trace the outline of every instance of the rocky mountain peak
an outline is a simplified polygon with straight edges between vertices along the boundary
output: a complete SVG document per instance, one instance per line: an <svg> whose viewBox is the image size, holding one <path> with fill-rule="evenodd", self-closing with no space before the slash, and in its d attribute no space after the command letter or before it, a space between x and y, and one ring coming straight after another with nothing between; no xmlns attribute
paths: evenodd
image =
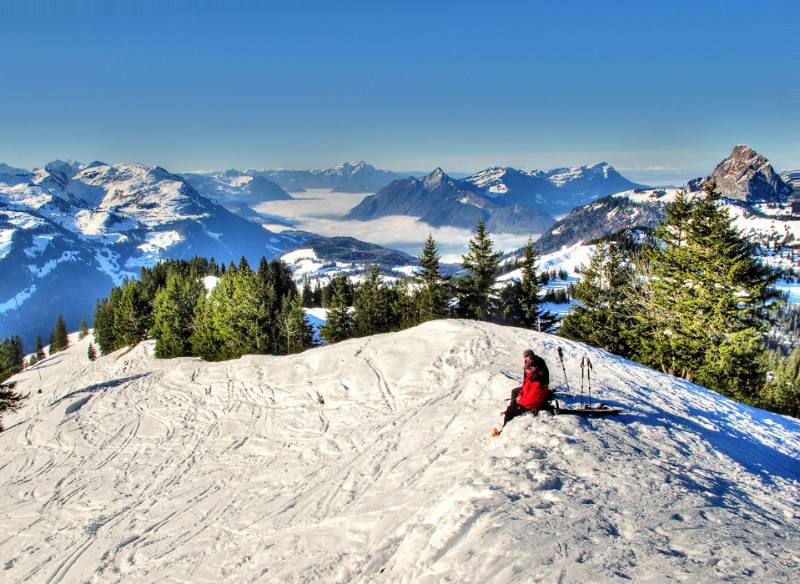
<svg viewBox="0 0 800 584"><path fill-rule="evenodd" d="M735 146L729 156L717 165L711 176L723 196L728 198L747 202L768 201L778 201L789 193L790 189L774 170L768 160L747 145L741 144Z"/></svg>
<svg viewBox="0 0 800 584"><path fill-rule="evenodd" d="M430 174L423 178L423 183L425 188L430 189L435 188L439 186L449 178L440 167L436 167Z"/></svg>

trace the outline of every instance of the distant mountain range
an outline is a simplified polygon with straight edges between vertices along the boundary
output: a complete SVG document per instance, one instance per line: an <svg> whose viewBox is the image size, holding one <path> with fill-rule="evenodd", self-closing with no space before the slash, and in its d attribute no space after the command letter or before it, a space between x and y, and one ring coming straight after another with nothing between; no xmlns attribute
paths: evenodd
<svg viewBox="0 0 800 584"><path fill-rule="evenodd" d="M347 219L368 220L391 215L412 215L433 226L451 226L472 228L482 218L491 230L515 233L541 233L556 221L552 216L566 212L574 207L614 192L643 187L626 179L608 164L600 163L589 166L527 172L505 167L490 168L463 179L453 179L438 168L429 175L420 179L411 178L395 181L374 195L367 197L348 214Z"/></svg>
<svg viewBox="0 0 800 584"><path fill-rule="evenodd" d="M468 228L473 228L479 220L484 220L490 230L541 233L555 221L550 216L521 205L500 205L495 198L484 195L481 191L466 181L453 179L438 168L427 176L419 179L409 178L395 181L375 195L368 196L347 215L344 219L367 220L394 215L416 216L422 221L436 227L447 225Z"/></svg>
<svg viewBox="0 0 800 584"><path fill-rule="evenodd" d="M302 183L307 187L368 190L367 176L387 178L392 174L361 163L346 163L325 171L231 171L177 175L162 168L140 165L55 161L33 172L0 163L0 315L0 337L19 332L30 347L36 334L46 337L60 312L74 329L82 318L91 318L96 300L125 279L137 276L141 267L152 265L162 258L214 257L219 262L237 261L244 255L252 264L262 256L276 257L299 248L312 248L319 262L351 261L387 265L409 263L409 256L348 238L325 238L299 230L274 233L263 228L249 204L291 198L286 189L260 173L297 172L318 181ZM348 218L365 220L390 215L412 215L435 226L453 225L470 229L482 218L491 232L541 233L540 251L545 252L580 241L586 241L628 228L651 227L659 220L670 194L663 190L646 189L624 178L610 166L603 163L584 167L527 172L503 167L487 169L462 179L451 178L439 168L423 178L394 179L351 211ZM783 200L800 178L798 170L777 175L766 159L745 146L737 146L711 176L738 205ZM573 204L578 206L557 223L552 216ZM255 219L249 222L224 207ZM686 186L699 189L706 178Z"/></svg>
<svg viewBox="0 0 800 584"><path fill-rule="evenodd" d="M523 171L508 167L495 167L484 170L467 177L464 181L473 185L484 195L494 198L502 204L521 204L551 215L560 215L568 212L575 207L610 194L646 186L628 180L606 162L577 167L566 167L544 170Z"/></svg>
<svg viewBox="0 0 800 584"><path fill-rule="evenodd" d="M576 208L546 231L536 243L540 253L549 253L567 246L611 235L627 229L652 229L663 218L665 205L673 200L678 189L646 189L638 188L611 195ZM709 177L692 180L680 190L691 193L701 191L706 180L714 180L720 193L732 203L746 211L752 218L751 232L756 235L765 230L775 230L776 226L765 218L766 226L756 225L757 213L753 207L756 203L767 202L775 203L785 201L791 190L791 180L800 181L800 171L790 171L779 176L766 158L745 145L736 145L730 155L721 161ZM748 222L744 214L739 220L742 227Z"/></svg>
<svg viewBox="0 0 800 584"><path fill-rule="evenodd" d="M255 177L262 177L273 181L286 191L295 192L301 192L308 189L330 189L337 192L374 193L394 181L403 178L407 175L385 170L380 170L362 161L352 161L340 164L331 168L319 170L277 170L255 169L246 170L243 174Z"/></svg>

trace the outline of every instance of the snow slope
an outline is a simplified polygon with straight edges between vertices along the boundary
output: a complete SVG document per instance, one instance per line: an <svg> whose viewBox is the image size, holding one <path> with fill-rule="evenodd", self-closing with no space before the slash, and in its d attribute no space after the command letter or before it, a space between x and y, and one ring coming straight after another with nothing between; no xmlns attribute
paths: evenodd
<svg viewBox="0 0 800 584"><path fill-rule="evenodd" d="M701 387L649 370L603 352L545 334L469 321L432 322L402 332L352 340L287 357L249 356L233 361L209 364L196 359L155 360L152 342L89 363L85 355L90 338L18 375L19 388L33 394L26 408L5 419L8 430L0 435L0 534L3 582L600 582L731 581L786 582L800 569L800 422L737 404ZM627 409L621 417L588 421L575 417L527 416L514 420L498 439L488 434L519 374L520 352L529 345L548 359L555 384L563 379L554 354L562 345L573 390L578 385L580 357L587 353L594 365L593 391L605 401Z"/></svg>

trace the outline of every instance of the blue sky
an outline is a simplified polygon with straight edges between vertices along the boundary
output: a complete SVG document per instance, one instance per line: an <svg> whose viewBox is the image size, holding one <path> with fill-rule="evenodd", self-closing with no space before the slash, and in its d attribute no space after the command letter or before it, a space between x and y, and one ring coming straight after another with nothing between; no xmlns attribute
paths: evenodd
<svg viewBox="0 0 800 584"><path fill-rule="evenodd" d="M424 171L439 165L450 171L470 171L498 164L537 169L607 160L634 178L685 177L706 173L738 143L747 143L768 157L779 170L800 167L800 9L797 1L589 2L260 2L44 0L0 2L0 161L28 168L59 158L159 164L171 170L265 167L303 168L328 166L344 160L362 159L383 168Z"/></svg>

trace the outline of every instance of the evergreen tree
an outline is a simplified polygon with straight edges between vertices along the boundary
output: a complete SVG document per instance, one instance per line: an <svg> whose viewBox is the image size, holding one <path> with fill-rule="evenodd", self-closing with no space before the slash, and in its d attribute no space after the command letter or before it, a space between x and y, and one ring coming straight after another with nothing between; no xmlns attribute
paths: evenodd
<svg viewBox="0 0 800 584"><path fill-rule="evenodd" d="M360 336L366 336L387 331L391 328L391 307L387 297L386 287L383 283L378 266L373 264L367 271L365 280L355 289L353 305L354 311L355 333Z"/></svg>
<svg viewBox="0 0 800 584"><path fill-rule="evenodd" d="M398 328L403 329L409 328L419 324L419 314L417 307L416 299L411 291L411 282L406 276L396 281L392 289L392 299L390 303L393 321Z"/></svg>
<svg viewBox="0 0 800 584"><path fill-rule="evenodd" d="M0 344L0 382L5 379L22 371L24 364L24 357L21 345L21 337L17 335L10 338L4 338Z"/></svg>
<svg viewBox="0 0 800 584"><path fill-rule="evenodd" d="M314 307L314 297L309 278L305 277L303 282L302 295L302 303L304 307Z"/></svg>
<svg viewBox="0 0 800 584"><path fill-rule="evenodd" d="M220 359L222 341L215 330L213 314L214 310L214 304L205 295L201 295L198 300L192 321L193 325L193 331L189 340L192 348L192 355L199 356L206 360L211 361ZM221 279L227 275L227 272L221 272Z"/></svg>
<svg viewBox="0 0 800 584"><path fill-rule="evenodd" d="M89 343L87 352L87 356L90 361L94 361L98 358L97 357L96 351L94 345L91 343Z"/></svg>
<svg viewBox="0 0 800 584"><path fill-rule="evenodd" d="M218 358L222 360L236 358L249 353L264 353L270 350L270 326L265 326L272 315L266 305L262 287L257 275L249 271L229 270L220 280L210 295L207 305L215 338L220 342Z"/></svg>
<svg viewBox="0 0 800 584"><path fill-rule="evenodd" d="M498 270L501 253L493 251L493 244L486 231L485 222L482 220L477 223L475 237L469 242L468 253L463 256L462 268L468 271L468 275L462 277L458 284L458 290L459 314L465 317L480 320L486 320L492 317L495 311L492 301L492 292L495 281L495 276Z"/></svg>
<svg viewBox="0 0 800 584"><path fill-rule="evenodd" d="M23 395L16 391L15 390L15 383L2 383L2 379L0 379L0 433L5 429L2 422L2 414L6 412L13 412L18 410L29 396L30 395Z"/></svg>
<svg viewBox="0 0 800 584"><path fill-rule="evenodd" d="M80 340L84 339L89 333L89 327L88 323L85 318L81 321L80 328L78 338Z"/></svg>
<svg viewBox="0 0 800 584"><path fill-rule="evenodd" d="M313 303L309 306L318 307L323 307L322 298L322 292L319 280L318 279L315 283L313 294Z"/></svg>
<svg viewBox="0 0 800 584"><path fill-rule="evenodd" d="M443 282L440 270L440 260L437 246L430 233L418 259L420 269L414 279L418 287L416 295L416 305L419 317L419 322L423 322L447 317L449 313L447 290Z"/></svg>
<svg viewBox="0 0 800 584"><path fill-rule="evenodd" d="M96 304L94 315L94 337L100 348L102 354L106 355L114 351L122 345L118 343L114 331L114 327L116 308L121 297L121 288L116 287L111 290L108 299L101 299Z"/></svg>
<svg viewBox="0 0 800 584"><path fill-rule="evenodd" d="M190 339L193 332L193 318L199 298L205 291L202 285L192 277L185 277L177 272L168 274L165 287L157 293L154 302L154 323L151 333L156 339L155 353L157 357L168 358L192 355Z"/></svg>
<svg viewBox="0 0 800 584"><path fill-rule="evenodd" d="M15 391L15 383L3 383L10 377L21 371L24 363L24 358L21 354L20 350L16 347L16 340L20 337L17 336L11 339L7 338L0 342L0 416L5 412L12 412L18 410L28 396L22 395ZM3 430L2 420L0 417L0 431Z"/></svg>
<svg viewBox="0 0 800 584"><path fill-rule="evenodd" d="M558 320L556 316L541 307L542 301L539 297L542 285L536 271L538 256L533 240L529 238L523 249L523 256L518 262L521 274L520 281L509 285L501 292L501 304L502 320L509 323L546 332L553 330Z"/></svg>
<svg viewBox="0 0 800 584"><path fill-rule="evenodd" d="M790 416L800 417L800 347L796 347L789 355L784 357L779 351L769 353L767 366L773 372L773 377L765 385L759 395L756 405Z"/></svg>
<svg viewBox="0 0 800 584"><path fill-rule="evenodd" d="M281 311L277 319L283 345L282 350L287 354L301 352L313 346L314 331L312 326L308 323L303 310L302 299L298 294L292 299L288 296L284 296Z"/></svg>
<svg viewBox="0 0 800 584"><path fill-rule="evenodd" d="M55 326L50 335L50 347L49 351L51 355L68 347L69 346L67 326L62 315L59 314L56 320Z"/></svg>
<svg viewBox="0 0 800 584"><path fill-rule="evenodd" d="M355 325L354 320L349 308L349 304L347 300L347 292L348 286L347 277L343 274L338 274L332 279L330 287L331 291L331 296L327 312L326 323L321 327L320 332L323 339L329 343L335 343L353 336L355 331Z"/></svg>
<svg viewBox="0 0 800 584"><path fill-rule="evenodd" d="M639 346L640 334L638 327L640 306L635 300L638 294L637 274L632 261L618 243L599 243L588 267L579 269L583 279L573 288L573 296L577 302L563 319L559 332L561 336L603 348L615 354L630 358L634 356Z"/></svg>
<svg viewBox="0 0 800 584"><path fill-rule="evenodd" d="M113 332L117 348L124 346L134 346L146 338L150 327L150 319L152 310L140 292L140 284L134 280L128 282L123 286L119 300L115 308Z"/></svg>
<svg viewBox="0 0 800 584"><path fill-rule="evenodd" d="M11 339L12 354L12 358L14 362L18 367L21 372L24 368L24 360L25 354L23 341L20 335L14 335Z"/></svg>
<svg viewBox="0 0 800 584"><path fill-rule="evenodd" d="M44 359L46 355L45 355L43 342L41 336L37 336L35 343L35 351L34 355L36 358L36 362L40 361Z"/></svg>
<svg viewBox="0 0 800 584"><path fill-rule="evenodd" d="M764 361L761 354L761 343L777 293L771 287L777 277L754 259L754 246L738 232L727 212L718 205L719 196L712 183L706 183L704 196L688 201L680 199L667 209L666 218L656 229L655 234L662 244L646 250L650 266L650 292L646 298L643 321L649 325L649 333L643 336L642 362L698 383L740 400L756 401L764 379Z"/></svg>

